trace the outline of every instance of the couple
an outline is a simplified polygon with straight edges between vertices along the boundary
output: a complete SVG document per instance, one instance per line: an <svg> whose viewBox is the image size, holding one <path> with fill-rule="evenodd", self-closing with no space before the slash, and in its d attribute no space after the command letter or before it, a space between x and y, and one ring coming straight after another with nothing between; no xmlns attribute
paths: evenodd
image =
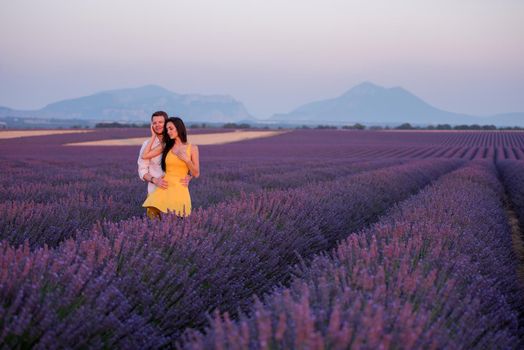
<svg viewBox="0 0 524 350"><path fill-rule="evenodd" d="M191 212L191 201L188 188L189 180L199 177L199 152L197 146L187 143L187 132L182 119L175 117L168 118L167 112L159 111L154 113L151 118L151 138L143 143L139 154L138 163L139 175L141 179L148 182L148 196L143 205L149 218L159 218L162 213L174 212L177 216L182 217L188 216Z"/></svg>

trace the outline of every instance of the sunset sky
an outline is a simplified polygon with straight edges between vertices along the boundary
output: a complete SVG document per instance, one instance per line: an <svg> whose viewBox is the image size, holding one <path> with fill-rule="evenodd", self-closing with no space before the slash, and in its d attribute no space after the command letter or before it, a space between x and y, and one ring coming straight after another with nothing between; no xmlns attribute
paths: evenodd
<svg viewBox="0 0 524 350"><path fill-rule="evenodd" d="M505 112L524 112L524 0L411 0L401 1L379 0L263 0L182 1L176 0L50 0L44 1L0 0L0 105L18 109L37 109L59 100L87 95L105 90L156 84L178 93L227 94L241 101L256 118L287 112L304 103L340 95L356 84L367 81L388 87L401 86L438 108L455 112L483 115Z"/></svg>

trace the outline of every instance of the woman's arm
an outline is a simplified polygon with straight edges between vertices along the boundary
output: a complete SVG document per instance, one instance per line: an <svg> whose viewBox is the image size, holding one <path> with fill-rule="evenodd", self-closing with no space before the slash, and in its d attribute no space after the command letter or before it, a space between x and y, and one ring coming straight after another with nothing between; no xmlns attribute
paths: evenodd
<svg viewBox="0 0 524 350"><path fill-rule="evenodd" d="M189 146L190 148L190 156L187 155L187 150L184 150L181 148L178 149L175 154L183 161L185 162L189 169L189 172L193 178L198 178L200 173L199 166L199 155L198 146L194 145Z"/></svg>
<svg viewBox="0 0 524 350"><path fill-rule="evenodd" d="M161 154L164 148L160 145L153 148L151 147L154 143L157 136L151 125L151 134L152 134L150 139L146 146L146 147L141 157L143 159L150 159L155 157Z"/></svg>
<svg viewBox="0 0 524 350"><path fill-rule="evenodd" d="M163 150L163 147L160 145L153 148L151 147L152 143L153 145L154 139L151 139L147 146L142 155L142 159L150 159L155 157L161 154Z"/></svg>
<svg viewBox="0 0 524 350"><path fill-rule="evenodd" d="M190 161L188 165L190 172L190 173L194 178L198 178L200 174L199 161L199 153L198 146L194 145L191 145L191 157Z"/></svg>

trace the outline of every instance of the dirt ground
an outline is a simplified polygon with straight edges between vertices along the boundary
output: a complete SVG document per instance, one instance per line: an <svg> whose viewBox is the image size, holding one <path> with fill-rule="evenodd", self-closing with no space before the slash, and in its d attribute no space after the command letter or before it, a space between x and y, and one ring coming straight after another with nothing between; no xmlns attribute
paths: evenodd
<svg viewBox="0 0 524 350"><path fill-rule="evenodd" d="M36 136L40 136L57 134L80 133L92 132L92 130L13 130L11 131L0 131L0 139L7 139L23 137Z"/></svg>

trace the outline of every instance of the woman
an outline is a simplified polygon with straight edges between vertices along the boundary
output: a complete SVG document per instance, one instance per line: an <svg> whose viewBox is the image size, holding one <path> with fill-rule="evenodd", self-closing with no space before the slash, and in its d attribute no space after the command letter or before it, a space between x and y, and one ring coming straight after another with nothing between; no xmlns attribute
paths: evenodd
<svg viewBox="0 0 524 350"><path fill-rule="evenodd" d="M166 173L164 178L168 183L167 189L158 188L148 196L142 206L150 209L151 212L156 212L156 216L160 216L160 212L166 213L173 212L178 216L183 217L188 216L191 212L191 201L188 187L181 184L180 180L185 177L189 173L196 178L199 176L199 152L197 146L187 143L187 134L185 126L181 118L171 117L165 122L163 134L164 145L162 145L152 148L153 142L156 135L153 129L151 129L152 134L151 139L143 153L142 159L150 159L162 154L161 164L162 170Z"/></svg>

